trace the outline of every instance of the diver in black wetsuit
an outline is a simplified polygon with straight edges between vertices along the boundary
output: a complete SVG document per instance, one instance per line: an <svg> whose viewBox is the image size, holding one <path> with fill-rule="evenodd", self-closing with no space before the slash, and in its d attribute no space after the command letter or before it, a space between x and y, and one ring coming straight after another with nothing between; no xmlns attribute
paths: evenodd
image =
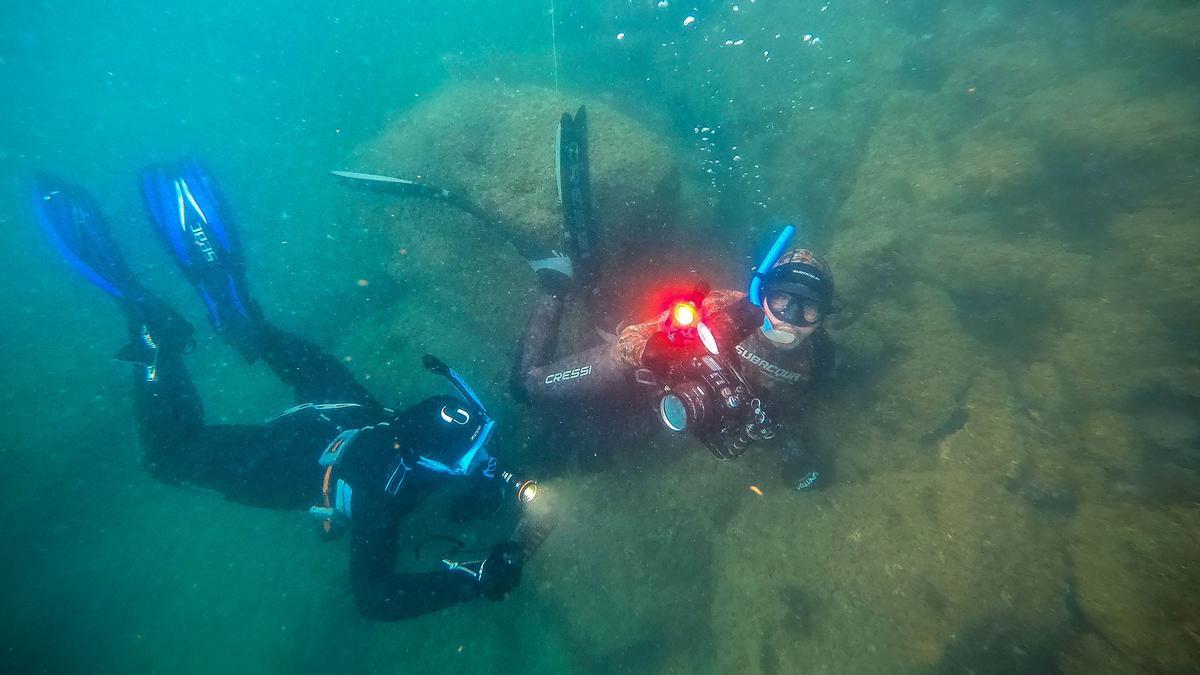
<svg viewBox="0 0 1200 675"><path fill-rule="evenodd" d="M751 442L771 440L783 450L782 478L789 487L806 491L822 483L818 457L804 445L796 428L811 388L827 380L834 363L834 346L822 322L833 309L833 281L828 265L804 248L783 252L795 229L786 227L758 269L748 292L704 290L680 298L675 310L648 322L624 326L613 344L604 344L555 360L554 354L567 294L575 288L587 304L594 305L598 268L588 182L586 126L581 112L574 118L564 114L559 130L559 185L568 253L531 262L541 289L520 345L510 384L515 396L528 402L557 404L588 399L636 400L640 391L649 394L664 424L676 432L688 427L722 460L742 454ZM767 415L767 411L787 411L791 425L781 427Z"/></svg>
<svg viewBox="0 0 1200 675"><path fill-rule="evenodd" d="M519 583L525 551L518 539L501 541L480 561L445 561L441 569L406 574L396 570L397 534L400 524L433 490L458 478L474 485L454 507L459 521L497 509L508 486L523 500L533 499L537 486L498 469L487 448L495 424L480 401L456 373L429 355L425 367L449 380L462 397L432 396L398 413L384 407L355 380L342 363L318 347L267 322L247 291L239 240L213 182L193 158L176 165L150 168L142 174L142 190L155 230L203 300L215 331L250 362L260 359L294 391L298 405L259 425L206 425L201 401L184 365L184 355L191 350L193 326L137 282L123 260L89 194L46 174L35 177L33 209L51 240L76 270L112 297L128 319L130 342L117 356L135 365L135 412L144 465L155 478L174 485L194 485L218 491L234 502L268 508L309 510L330 538L349 530L352 591L363 616L375 620L400 620L481 597L500 601Z"/></svg>

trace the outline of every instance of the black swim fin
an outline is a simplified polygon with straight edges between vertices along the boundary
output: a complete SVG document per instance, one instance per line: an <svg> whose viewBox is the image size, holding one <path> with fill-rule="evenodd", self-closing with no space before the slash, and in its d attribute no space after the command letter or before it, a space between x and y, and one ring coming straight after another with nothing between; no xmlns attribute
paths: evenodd
<svg viewBox="0 0 1200 675"><path fill-rule="evenodd" d="M585 296L595 294L601 264L599 234L593 218L587 131L586 109L582 105L574 115L563 113L558 128L556 138L556 174L559 197L563 214L564 244L571 259L576 282L586 291Z"/></svg>
<svg viewBox="0 0 1200 675"><path fill-rule="evenodd" d="M519 254L526 258L533 256L536 249L529 241L527 237L488 213L467 195L425 182L387 175L337 170L333 170L329 172L349 185L400 196L440 201L468 213L486 225L500 232L517 250Z"/></svg>

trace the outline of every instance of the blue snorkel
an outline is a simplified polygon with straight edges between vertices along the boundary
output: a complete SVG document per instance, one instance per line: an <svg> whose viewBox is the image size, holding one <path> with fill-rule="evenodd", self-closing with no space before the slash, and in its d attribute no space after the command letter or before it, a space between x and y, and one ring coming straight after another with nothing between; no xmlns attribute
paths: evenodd
<svg viewBox="0 0 1200 675"><path fill-rule="evenodd" d="M765 256L755 270L751 278L748 291L748 297L751 303L760 308L765 309L762 288L762 284L766 274L782 255L786 247L796 232L796 226L789 224L784 227ZM764 318L763 331L770 330L771 326L769 318Z"/></svg>

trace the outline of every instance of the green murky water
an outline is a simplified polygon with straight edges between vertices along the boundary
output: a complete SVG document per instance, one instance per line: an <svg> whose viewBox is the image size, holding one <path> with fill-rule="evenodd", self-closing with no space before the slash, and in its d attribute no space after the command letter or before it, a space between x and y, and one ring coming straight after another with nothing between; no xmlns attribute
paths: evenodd
<svg viewBox="0 0 1200 675"><path fill-rule="evenodd" d="M0 236L2 347L3 657L6 672L1069 672L1193 672L1200 667L1200 405L1200 163L1200 9L1188 2L801 2L372 2L317 7L271 0L261 3L36 3L10 7L0 28ZM27 208L26 181L34 170L52 171L93 190L138 275L202 328L190 364L214 422L256 422L291 403L283 387L212 337L192 293L149 233L135 185L137 167L192 151L206 157L228 192L248 249L251 285L273 321L325 345L386 401L408 404L439 388L417 365L430 349L461 367L505 420L498 452L544 477L563 520L508 602L469 604L411 622L373 625L358 618L348 587L345 544L321 544L304 515L250 509L154 482L139 465L126 367L109 359L123 341L121 318L99 292L77 279L40 235ZM325 174L334 167L426 176L470 193L491 212L537 237L554 237L553 142L556 115L581 103L593 113L594 190L625 312L640 319L656 284L692 271L735 288L781 222L800 222L802 241L830 256L844 310L830 326L840 354L834 387L810 403L806 423L834 478L819 494L793 494L778 484L776 458L766 449L720 464L699 447L641 429L617 435L585 409L569 427L509 399L503 378L533 295L534 282L502 235L447 207L351 192ZM452 527L432 506L410 533L415 538Z"/></svg>

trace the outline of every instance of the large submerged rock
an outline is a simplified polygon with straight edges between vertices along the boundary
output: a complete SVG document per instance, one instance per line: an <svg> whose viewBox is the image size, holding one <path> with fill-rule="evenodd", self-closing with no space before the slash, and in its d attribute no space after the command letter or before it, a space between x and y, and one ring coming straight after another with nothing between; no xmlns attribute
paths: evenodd
<svg viewBox="0 0 1200 675"><path fill-rule="evenodd" d="M376 138L358 146L347 164L353 170L420 180L468 197L487 218L481 218L439 200L351 190L346 193L353 219L366 230L384 232L392 248L386 280L400 300L387 315L375 316L376 328L360 330L374 343L423 345L474 356L486 370L502 370L528 312L527 299L534 291L534 275L512 244L514 235L532 244L534 254L562 248L562 223L555 169L555 134L561 113L587 105L594 212L602 240L607 272L613 272L646 241L663 241L679 219L679 176L671 149L650 129L604 102L563 95L538 87L509 88L492 83L471 82L446 86L397 118Z"/></svg>
<svg viewBox="0 0 1200 675"><path fill-rule="evenodd" d="M610 252L621 252L644 237L661 238L668 232L678 207L679 177L672 151L653 131L609 105L594 99L586 100L533 86L510 88L491 83L463 83L444 88L391 123L380 136L359 148L353 160L360 170L421 179L469 196L488 214L547 249L561 245L561 220L555 171L555 142L558 120L563 112L573 112L581 103L587 106L593 196L597 221Z"/></svg>

